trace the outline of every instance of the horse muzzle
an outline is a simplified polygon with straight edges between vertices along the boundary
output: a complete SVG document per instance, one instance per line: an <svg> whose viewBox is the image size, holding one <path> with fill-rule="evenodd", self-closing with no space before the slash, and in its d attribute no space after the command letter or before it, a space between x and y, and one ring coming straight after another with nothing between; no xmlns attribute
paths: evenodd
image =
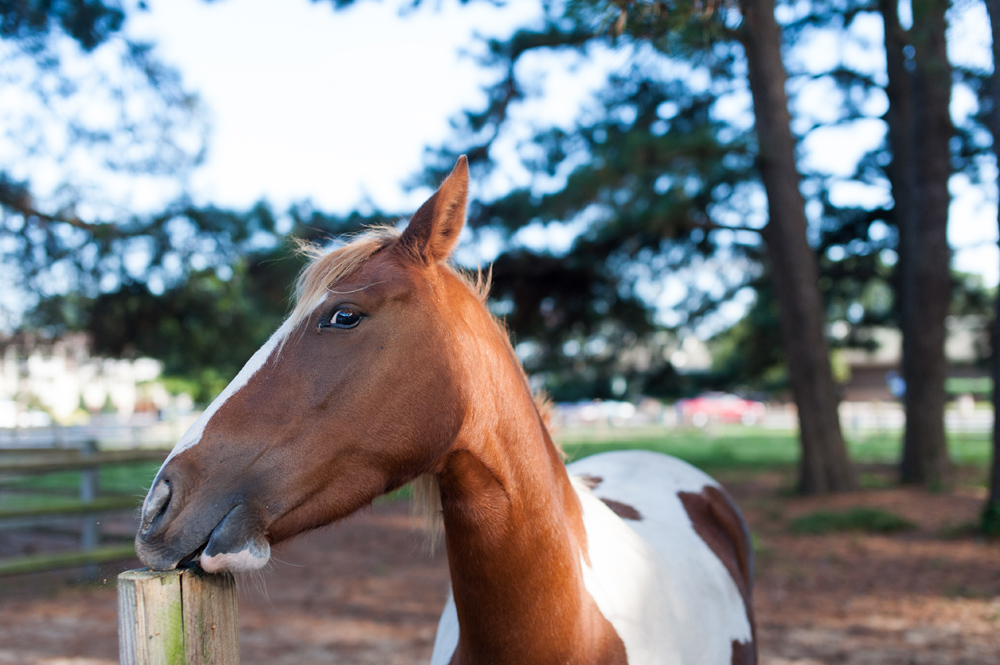
<svg viewBox="0 0 1000 665"><path fill-rule="evenodd" d="M153 570L170 570L189 562L197 562L208 572L230 571L237 572L259 569L267 563L270 557L270 545L262 534L263 530L253 511L235 497L196 501L185 501L175 489L169 478L159 477L151 489L143 505L140 526L135 541L136 552L143 563Z"/></svg>

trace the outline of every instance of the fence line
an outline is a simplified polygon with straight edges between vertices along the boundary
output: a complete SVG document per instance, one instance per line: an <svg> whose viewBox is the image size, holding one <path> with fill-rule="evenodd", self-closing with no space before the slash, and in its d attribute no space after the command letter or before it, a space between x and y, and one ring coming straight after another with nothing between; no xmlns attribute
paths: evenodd
<svg viewBox="0 0 1000 665"><path fill-rule="evenodd" d="M91 440L99 440L103 449L125 449L158 447L165 442L175 442L198 417L197 411L168 420L160 420L150 417L126 423L118 422L112 418L98 418L88 424L67 426L55 424L46 427L0 428L0 449L68 449L80 446Z"/></svg>
<svg viewBox="0 0 1000 665"><path fill-rule="evenodd" d="M90 567L89 574L96 573L96 564L134 557L132 544L101 545L101 517L108 514L133 510L140 504L137 496L100 495L99 472L101 467L148 461L161 461L167 451L147 449L100 451L95 441L90 440L73 449L0 449L0 478L50 474L68 471L81 471L77 499L68 498L51 505L0 506L0 529L23 529L49 524L62 524L74 520L79 526L80 546L77 550L0 558L0 575L17 574L84 565Z"/></svg>

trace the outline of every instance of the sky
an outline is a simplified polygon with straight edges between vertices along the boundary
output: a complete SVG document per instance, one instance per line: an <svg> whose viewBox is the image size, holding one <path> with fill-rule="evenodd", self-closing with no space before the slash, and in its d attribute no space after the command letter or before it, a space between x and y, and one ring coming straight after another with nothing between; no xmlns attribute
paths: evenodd
<svg viewBox="0 0 1000 665"><path fill-rule="evenodd" d="M457 0L430 0L403 18L397 8L405 2L363 0L348 10L334 12L328 0L218 0L146 0L150 11L131 14L125 33L155 43L157 57L180 70L186 89L198 92L210 123L207 158L184 185L197 203L244 209L264 198L280 211L295 202L308 201L324 212L343 213L371 204L382 210L403 213L414 210L430 192L426 189L408 190L405 184L421 171L426 146L439 146L451 135L450 123L463 109L481 108L486 100L481 88L498 75L476 64L477 35L508 36L515 28L541 21L540 3L519 0L499 9L483 1L461 6ZM630 66L629 53L607 49L590 63L573 56L550 61L538 83L546 97L514 109L514 116L525 123L571 125L609 72ZM949 232L955 268L981 274L990 286L1000 281L997 237L995 180L979 186L956 176L951 183L954 197ZM885 127L876 122L815 133L802 147L804 157L847 179L857 156L879 141ZM956 3L949 44L953 59L988 67L990 59L988 22L979 3ZM179 193L160 183L118 182L122 210L157 210ZM530 175L516 165L515 140L496 147L505 180L472 184L472 196L486 196L510 186L528 184ZM566 249L580 223L523 230L515 239L527 245ZM791 64L823 66L821 60L847 44L817 43L804 52L785 54ZM499 239L482 233L462 260L486 263L499 251ZM879 50L864 49L864 42L880 42L880 25L856 23L862 49L852 57L869 58ZM25 172L42 191L46 170L28 160L2 159ZM655 300L666 312L684 289L661 286ZM726 316L735 321L750 302L744 297ZM955 113L967 112L970 102L957 96L952 105ZM820 90L815 98L801 97L821 111L824 101ZM17 107L18 100L0 99L0 109ZM54 169L49 177L53 188L62 180ZM85 111L99 112L100 105L83 102ZM848 181L840 191L852 191Z"/></svg>
<svg viewBox="0 0 1000 665"><path fill-rule="evenodd" d="M474 33L505 34L541 13L534 3L522 1L500 11L484 2L462 7L453 2L431 2L402 19L396 2L366 2L336 13L326 1L287 0L278 7L273 0L232 0L210 3L199 0L153 0L150 12L133 21L128 31L155 40L162 59L180 68L187 86L199 93L213 118L209 158L192 182L197 195L224 205L247 206L263 195L279 206L308 198L324 210L346 212L368 197L387 210L404 210L417 204L427 191L407 195L402 185L420 170L424 146L439 144L449 135L449 120L462 108L483 104L482 88L489 78L463 50L471 46Z"/></svg>
<svg viewBox="0 0 1000 665"><path fill-rule="evenodd" d="M155 41L160 58L181 70L186 86L198 92L210 114L211 128L207 161L195 172L189 185L197 201L244 208L264 197L279 208L307 199L325 211L346 212L369 200L383 210L404 211L416 208L429 191L406 191L405 183L420 171L425 146L440 145L449 135L449 121L463 109L480 107L485 99L481 89L495 74L478 68L473 55L476 34L505 35L520 25L539 20L542 11L535 2L512 2L500 9L487 3L427 2L410 16L400 17L397 2L362 2L346 11L334 12L326 1L286 0L278 10L273 0L231 0L209 3L198 0L151 0L148 11L129 21L128 32ZM954 200L949 231L956 268L982 274L989 285L1000 281L1000 258L997 251L996 186L980 186L956 177L951 184ZM623 67L628 63L611 53L599 67L555 70L545 78L548 102L530 109L530 117L569 124L600 80L602 68ZM966 5L953 23L950 38L958 58L968 62L989 61L989 33L980 5ZM845 137L834 132L807 145L806 159L845 160L871 143L878 130ZM560 231L537 231L527 242L566 242ZM511 173L510 183L523 185L524 174Z"/></svg>

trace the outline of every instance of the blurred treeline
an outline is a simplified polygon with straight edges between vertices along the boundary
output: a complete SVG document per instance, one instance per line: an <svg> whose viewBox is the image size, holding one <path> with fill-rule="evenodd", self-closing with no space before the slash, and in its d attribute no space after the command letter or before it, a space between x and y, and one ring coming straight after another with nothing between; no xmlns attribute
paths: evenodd
<svg viewBox="0 0 1000 665"><path fill-rule="evenodd" d="M903 354L942 369L944 317L951 314L993 315L992 296L974 276L950 274L947 238L948 180L956 174L975 186L994 178L991 70L965 61L950 62L945 48L950 4L941 0L901 3L868 0L722 1L710 0L569 0L546 4L546 19L503 40L481 39L473 46L483 68L495 75L483 107L462 111L447 145L428 147L426 170L413 184L434 185L462 153L468 154L480 191L469 213L472 230L503 242L493 266L492 308L505 319L527 368L559 401L590 397L682 396L710 388L792 393L803 419L804 450L802 490L821 491L853 487L850 471L823 472L846 460L836 418L829 350L839 345L869 346L872 326L901 326L907 339ZM208 126L196 96L149 45L124 41L122 21L143 4L75 0L0 2L0 37L9 61L30 62L43 76L8 75L1 84L37 96L50 121L66 128L56 146L38 140L34 150L85 151L107 177L169 178L179 183L177 199L160 212L140 215L101 204L91 189L70 183L41 198L30 178L16 178L0 163L0 253L29 305L20 325L50 332L88 330L102 354L157 356L204 401L216 393L279 323L289 307L290 286L300 265L288 238L322 239L396 219L408 210L327 215L305 203L280 211L262 203L247 211L195 206L184 195L183 180L204 156ZM599 60L611 53L627 55L570 127L534 122L526 109L545 94L544 69L557 59ZM94 119L66 102L83 92L63 57L66 38L85 54L113 45L123 75L85 92L102 94L120 112ZM943 475L943 378L911 369L912 400L907 410L938 412L942 440L913 444L909 480L936 483ZM711 373L680 373L670 359L680 338L712 330L717 354ZM869 136L874 124L884 132L847 170L834 167L853 132ZM559 251L519 241L525 228L560 228L573 239ZM492 155L516 153L530 184L504 188ZM750 305L745 317L729 326L733 301ZM843 322L835 339L828 332L831 322ZM354 3L330 0L335 11Z"/></svg>

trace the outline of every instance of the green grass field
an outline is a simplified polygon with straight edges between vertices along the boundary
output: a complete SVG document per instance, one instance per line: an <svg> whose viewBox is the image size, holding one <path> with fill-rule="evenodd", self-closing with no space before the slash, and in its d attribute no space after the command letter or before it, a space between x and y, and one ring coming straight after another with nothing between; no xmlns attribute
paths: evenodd
<svg viewBox="0 0 1000 665"><path fill-rule="evenodd" d="M32 509L56 506L71 502L78 496L81 480L81 472L71 471L37 475L29 475L6 478L0 481L0 509L9 510ZM102 495L134 496L138 506L160 465L156 461L109 466L99 468L99 488Z"/></svg>
<svg viewBox="0 0 1000 665"><path fill-rule="evenodd" d="M669 430L661 428L632 428L570 429L557 432L556 436L570 461L604 451L626 449L648 449L674 455L712 473L774 469L791 470L797 462L799 455L797 435L793 432L769 430L753 427L730 426L709 430ZM73 498L80 485L80 472L64 472L45 475L7 478L0 485L0 507L8 509L33 508L57 505ZM156 461L101 467L99 481L102 494L135 496L138 504L159 467ZM896 433L869 436L848 441L851 459L857 463L895 464L900 456L900 436ZM972 467L986 467L990 459L990 439L987 433L973 435L957 434L949 438L950 454L957 465Z"/></svg>
<svg viewBox="0 0 1000 665"><path fill-rule="evenodd" d="M753 427L731 426L708 430L667 430L660 428L602 429L572 429L557 433L557 438L570 460L610 450L631 449L648 449L673 455L704 469L756 468L795 465L800 457L797 432L781 430L769 430ZM897 463L901 454L901 438L899 434L877 434L847 440L852 461L859 463ZM949 437L949 451L954 462L961 465L986 466L990 459L990 439L988 433L976 434L954 434Z"/></svg>

